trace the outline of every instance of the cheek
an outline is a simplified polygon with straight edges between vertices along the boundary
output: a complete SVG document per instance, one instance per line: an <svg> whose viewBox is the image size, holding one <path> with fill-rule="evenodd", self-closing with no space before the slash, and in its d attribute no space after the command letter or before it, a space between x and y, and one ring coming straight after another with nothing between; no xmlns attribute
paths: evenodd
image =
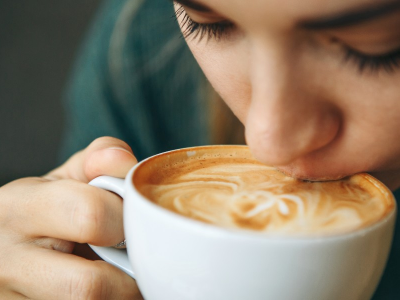
<svg viewBox="0 0 400 300"><path fill-rule="evenodd" d="M198 42L189 40L188 44L192 52L207 78L213 87L243 124L245 122L251 99L251 86L249 73L250 65L249 57L244 44L240 42L234 43L229 43L222 41L216 42L211 40Z"/></svg>

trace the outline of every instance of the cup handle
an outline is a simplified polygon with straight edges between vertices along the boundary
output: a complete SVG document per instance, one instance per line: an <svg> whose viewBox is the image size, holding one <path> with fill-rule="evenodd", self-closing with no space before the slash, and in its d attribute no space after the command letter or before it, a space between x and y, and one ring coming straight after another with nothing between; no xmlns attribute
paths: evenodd
<svg viewBox="0 0 400 300"><path fill-rule="evenodd" d="M124 197L124 179L108 176L100 176L96 178L89 182L89 186L90 185L104 189L113 192L117 194L122 198Z"/></svg>
<svg viewBox="0 0 400 300"><path fill-rule="evenodd" d="M135 279L135 275L129 262L126 250L121 249L117 249L110 247L101 247L97 246L89 245L99 256L107 262L113 265L126 273ZM107 190L113 192L117 194L122 198L124 197L124 184L125 180L119 178L108 176L100 176L89 182L89 186L90 185Z"/></svg>

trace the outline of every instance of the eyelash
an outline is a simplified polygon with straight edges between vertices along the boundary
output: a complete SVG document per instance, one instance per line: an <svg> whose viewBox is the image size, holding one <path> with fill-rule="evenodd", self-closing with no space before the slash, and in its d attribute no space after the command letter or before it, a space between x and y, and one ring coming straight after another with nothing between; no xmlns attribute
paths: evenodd
<svg viewBox="0 0 400 300"><path fill-rule="evenodd" d="M200 41L205 38L209 39L213 38L219 40L224 37L225 37L228 32L233 29L234 25L227 21L212 23L198 23L192 20L189 15L185 11L182 5L176 12L176 19L183 15L183 17L180 23L184 37L187 38L191 37Z"/></svg>
<svg viewBox="0 0 400 300"><path fill-rule="evenodd" d="M345 45L345 50L344 63L350 62L355 63L360 73L368 70L374 73L384 69L388 73L392 73L400 68L400 49L397 49L389 53L380 55L372 55L364 54ZM180 25L182 28L183 36L187 38L191 37L200 41L204 38L210 39L212 38L219 40L227 35L230 30L234 29L234 24L228 21L212 23L198 23L192 20L188 14L185 11L182 5L176 12L176 19L183 15Z"/></svg>
<svg viewBox="0 0 400 300"><path fill-rule="evenodd" d="M380 55L371 55L360 53L360 52L349 47L346 47L345 50L346 52L344 62L354 62L358 67L359 72L362 73L368 69L368 70L373 72L377 72L384 69L387 73L393 73L396 69L400 68L400 49L395 50L389 53Z"/></svg>

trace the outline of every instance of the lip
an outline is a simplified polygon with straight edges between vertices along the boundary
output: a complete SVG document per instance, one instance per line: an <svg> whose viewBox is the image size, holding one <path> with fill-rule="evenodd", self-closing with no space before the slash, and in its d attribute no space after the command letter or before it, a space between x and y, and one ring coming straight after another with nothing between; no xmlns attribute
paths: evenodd
<svg viewBox="0 0 400 300"><path fill-rule="evenodd" d="M365 171L365 165L363 164L361 169L358 159L350 159L351 155L343 155L344 151L337 142L336 143L298 157L286 163L281 164L268 162L268 156L262 152L258 151L252 151L255 158L261 162L274 167L287 176L301 180L314 181L332 181L341 179Z"/></svg>
<svg viewBox="0 0 400 300"><path fill-rule="evenodd" d="M355 174L353 173L338 172L337 170L329 170L323 166L317 167L311 167L306 164L293 164L295 163L285 166L275 166L276 169L281 172L287 176L302 180L311 181L330 181L339 180L343 178ZM325 171L328 170L328 172Z"/></svg>

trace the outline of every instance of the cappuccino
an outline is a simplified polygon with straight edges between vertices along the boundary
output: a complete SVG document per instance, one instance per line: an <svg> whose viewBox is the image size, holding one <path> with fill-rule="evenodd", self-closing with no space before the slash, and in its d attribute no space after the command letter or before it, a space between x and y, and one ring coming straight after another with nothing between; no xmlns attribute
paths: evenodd
<svg viewBox="0 0 400 300"><path fill-rule="evenodd" d="M367 174L358 174L338 181L318 182L307 182L288 177L272 167L264 165L253 158L246 146L233 146L228 149L212 145L199 150L182 149L177 155L156 157L146 162L146 167L137 170L135 186L145 197L158 205L183 216L222 227L256 231L264 233L294 236L340 234L364 228L383 219L394 207L394 201L374 178Z"/></svg>
<svg viewBox="0 0 400 300"><path fill-rule="evenodd" d="M392 240L396 214L396 205L392 193L380 182L368 174L360 174L338 181L313 183L296 180L256 161L245 146L201 146L162 153L140 162L131 169L124 180L102 175L89 183L123 196L123 218L127 249L127 254L114 249L92 246L103 257L134 277L145 299L206 300L322 299L326 300L349 299L370 300L385 268ZM120 263L129 260L133 270Z"/></svg>

